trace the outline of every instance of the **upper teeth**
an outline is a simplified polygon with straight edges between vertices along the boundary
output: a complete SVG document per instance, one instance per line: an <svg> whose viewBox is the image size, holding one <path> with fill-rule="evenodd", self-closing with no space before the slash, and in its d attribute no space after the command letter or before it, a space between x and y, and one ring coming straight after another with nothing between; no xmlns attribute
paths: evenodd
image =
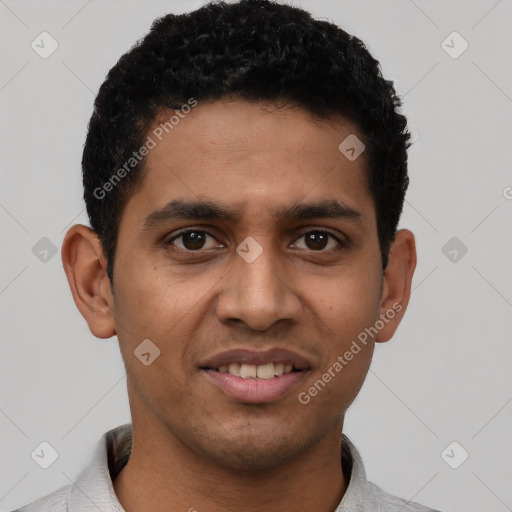
<svg viewBox="0 0 512 512"><path fill-rule="evenodd" d="M256 365L231 363L228 365L224 365L218 368L218 371L222 373L228 373L243 378L251 378L270 379L275 376L279 376L291 372L293 367L291 364L275 363L270 363L262 365Z"/></svg>

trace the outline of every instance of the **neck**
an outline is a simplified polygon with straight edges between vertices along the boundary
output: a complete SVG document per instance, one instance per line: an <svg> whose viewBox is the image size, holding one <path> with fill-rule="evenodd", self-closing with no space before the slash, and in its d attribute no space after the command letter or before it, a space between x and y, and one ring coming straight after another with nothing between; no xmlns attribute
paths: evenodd
<svg viewBox="0 0 512 512"><path fill-rule="evenodd" d="M198 512L226 512L243 510L247 512L274 511L301 512L312 510L320 512L334 512L345 492L347 483L342 471L341 458L341 434L342 424L338 424L311 449L278 466L260 470L243 470L222 466L192 451L161 426L146 422L142 425L134 419L132 449L129 461L113 482L116 495L126 512L155 512L160 510Z"/></svg>

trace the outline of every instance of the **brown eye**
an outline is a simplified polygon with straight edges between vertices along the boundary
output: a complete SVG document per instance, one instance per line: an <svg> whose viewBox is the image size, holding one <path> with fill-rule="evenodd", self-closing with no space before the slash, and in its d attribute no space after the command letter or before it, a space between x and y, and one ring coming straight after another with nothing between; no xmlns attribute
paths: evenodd
<svg viewBox="0 0 512 512"><path fill-rule="evenodd" d="M318 230L314 230L302 234L300 238L304 238L304 246L297 245L299 248L303 248L308 249L314 251L324 251L327 247L327 250L335 248L337 246L344 246L343 242L342 242L330 232Z"/></svg>
<svg viewBox="0 0 512 512"><path fill-rule="evenodd" d="M197 251L203 249L209 249L215 247L215 245L208 247L204 247L205 244L208 238L215 239L210 235L204 231L194 230L190 230L181 233L169 240L168 245L173 245L181 249L192 251ZM181 243L175 244L174 242L180 240L181 238Z"/></svg>
<svg viewBox="0 0 512 512"><path fill-rule="evenodd" d="M328 242L329 235L321 232L313 232L305 235L305 239L306 243L310 249L317 250L321 250L325 248Z"/></svg>

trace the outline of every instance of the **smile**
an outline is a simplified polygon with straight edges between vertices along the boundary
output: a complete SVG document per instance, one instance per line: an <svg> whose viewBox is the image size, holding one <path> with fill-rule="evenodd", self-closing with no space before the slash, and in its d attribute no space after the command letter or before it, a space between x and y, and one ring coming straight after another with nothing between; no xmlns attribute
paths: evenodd
<svg viewBox="0 0 512 512"><path fill-rule="evenodd" d="M276 348L269 350L256 351L242 348L225 351L202 361L199 365L199 370L209 383L222 392L223 395L237 402L250 404L265 403L276 401L284 397L300 384L311 371L311 362L304 356L296 352L281 348Z"/></svg>
<svg viewBox="0 0 512 512"><path fill-rule="evenodd" d="M222 365L216 370L221 373L228 373L237 377L240 377L244 379L249 379L249 378L266 380L281 376L281 375L291 373L293 370L293 364L276 363L270 362L270 363L259 365L249 364L231 363L228 365Z"/></svg>

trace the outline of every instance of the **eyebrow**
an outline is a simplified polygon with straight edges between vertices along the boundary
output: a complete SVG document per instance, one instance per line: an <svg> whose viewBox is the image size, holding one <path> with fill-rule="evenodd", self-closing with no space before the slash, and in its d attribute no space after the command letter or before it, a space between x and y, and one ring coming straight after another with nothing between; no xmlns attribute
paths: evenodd
<svg viewBox="0 0 512 512"><path fill-rule="evenodd" d="M175 198L162 208L154 211L145 218L143 226L146 231L168 222L178 220L223 220L236 221L240 219L242 211L238 210L233 210L224 205L208 201L187 201ZM347 220L363 224L362 213L338 200L331 200L311 203L298 203L291 206L280 207L273 210L277 221L284 222L296 219L301 220L328 218Z"/></svg>

